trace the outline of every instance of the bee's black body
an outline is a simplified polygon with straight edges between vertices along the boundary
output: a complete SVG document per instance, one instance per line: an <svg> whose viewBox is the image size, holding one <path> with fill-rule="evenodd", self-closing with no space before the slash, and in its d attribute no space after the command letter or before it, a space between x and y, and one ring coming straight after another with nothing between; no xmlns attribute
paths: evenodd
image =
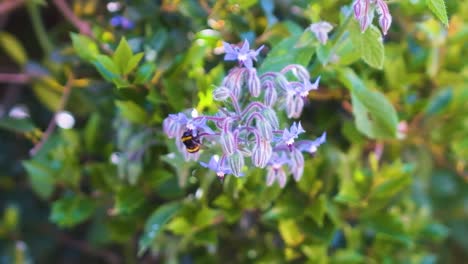
<svg viewBox="0 0 468 264"><path fill-rule="evenodd" d="M199 136L194 135L192 130L188 129L183 134L181 138L182 142L186 147L188 152L191 153L195 153L199 151L201 143L198 137Z"/></svg>

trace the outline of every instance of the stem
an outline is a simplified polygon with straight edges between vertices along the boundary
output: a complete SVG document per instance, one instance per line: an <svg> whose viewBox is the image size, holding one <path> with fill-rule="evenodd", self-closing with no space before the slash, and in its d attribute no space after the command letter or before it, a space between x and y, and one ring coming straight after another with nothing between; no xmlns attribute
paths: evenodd
<svg viewBox="0 0 468 264"><path fill-rule="evenodd" d="M352 12L351 10L340 27L334 36L334 42L331 49L330 54L333 54L337 47L337 44L339 44L340 40L346 32L349 24L351 20L352 16Z"/></svg>
<svg viewBox="0 0 468 264"><path fill-rule="evenodd" d="M259 109L260 110L267 107L265 105L259 102L255 101L251 103L242 111L243 112L239 115L242 116L243 116L249 111L255 107Z"/></svg>
<svg viewBox="0 0 468 264"><path fill-rule="evenodd" d="M241 116L241 110L237 100L235 97L232 93L231 91L230 96L230 97L234 107L237 114L237 115Z"/></svg>
<svg viewBox="0 0 468 264"><path fill-rule="evenodd" d="M0 15L2 16L11 11L22 6L24 4L25 0L10 0L8 1L4 1L0 3Z"/></svg>
<svg viewBox="0 0 468 264"><path fill-rule="evenodd" d="M43 23L38 5L31 1L28 1L26 5L32 24L34 32L37 38L42 49L47 56L51 53L53 49L53 45L47 35L47 32Z"/></svg>
<svg viewBox="0 0 468 264"><path fill-rule="evenodd" d="M10 83L21 84L25 84L29 82L31 76L23 73L0 73L0 83Z"/></svg>
<svg viewBox="0 0 468 264"><path fill-rule="evenodd" d="M74 80L73 75L70 75L66 84L65 84L63 93L57 110L50 121L46 130L43 134L41 139L30 151L30 155L33 156L37 154L41 149L51 135L54 131L56 127L56 114L61 111L63 111L68 101L69 97L71 93L73 80Z"/></svg>
<svg viewBox="0 0 468 264"><path fill-rule="evenodd" d="M53 0L54 3L65 18L77 28L80 32L82 34L92 37L92 33L91 28L89 24L83 21L75 15L64 0Z"/></svg>

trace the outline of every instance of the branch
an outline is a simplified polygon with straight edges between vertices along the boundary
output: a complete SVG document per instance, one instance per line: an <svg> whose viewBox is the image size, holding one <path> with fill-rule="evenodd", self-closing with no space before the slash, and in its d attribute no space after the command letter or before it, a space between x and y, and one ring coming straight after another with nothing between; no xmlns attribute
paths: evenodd
<svg viewBox="0 0 468 264"><path fill-rule="evenodd" d="M77 249L82 252L89 255L99 257L106 261L106 263L115 264L120 263L119 258L119 256L115 254L111 251L103 250L99 250L94 248L85 241L76 240L70 237L63 233L58 233L58 239L63 243L67 245Z"/></svg>
<svg viewBox="0 0 468 264"><path fill-rule="evenodd" d="M65 18L77 28L80 32L82 34L92 37L92 31L90 25L86 22L77 17L73 12L68 5L65 0L53 0L54 3Z"/></svg>
<svg viewBox="0 0 468 264"><path fill-rule="evenodd" d="M7 0L0 3L0 16L2 16L20 7L24 4L25 0Z"/></svg>
<svg viewBox="0 0 468 264"><path fill-rule="evenodd" d="M0 73L0 83L8 83L21 84L25 84L29 82L32 76L22 73Z"/></svg>
<svg viewBox="0 0 468 264"><path fill-rule="evenodd" d="M56 114L59 112L63 111L68 101L69 97L71 93L73 80L74 80L73 75L71 74L66 84L65 84L63 93L57 110L50 121L46 130L43 134L41 139L30 151L30 155L33 156L37 154L43 146L54 131L56 127Z"/></svg>

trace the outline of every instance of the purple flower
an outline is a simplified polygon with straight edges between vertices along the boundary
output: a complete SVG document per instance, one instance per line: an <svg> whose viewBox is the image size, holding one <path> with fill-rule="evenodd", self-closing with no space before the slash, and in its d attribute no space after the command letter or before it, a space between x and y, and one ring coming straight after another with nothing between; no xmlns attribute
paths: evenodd
<svg viewBox="0 0 468 264"><path fill-rule="evenodd" d="M287 145L291 148L294 143L295 139L298 138L298 135L305 132L305 131L302 127L300 122L298 123L294 122L291 126L289 130L287 129L288 128L284 129L281 141Z"/></svg>
<svg viewBox="0 0 468 264"><path fill-rule="evenodd" d="M134 26L134 22L129 19L125 17L120 15L115 15L117 16L112 17L109 22L113 27L118 27L120 26L124 29L132 29Z"/></svg>
<svg viewBox="0 0 468 264"><path fill-rule="evenodd" d="M200 165L211 170L215 172L218 178L223 179L225 175L229 174L233 173L232 172L228 166L226 166L224 157L220 160L218 155L213 155L210 160L208 164L200 161Z"/></svg>
<svg viewBox="0 0 468 264"><path fill-rule="evenodd" d="M333 28L333 26L329 23L325 21L321 21L321 22L314 23L309 26L310 30L314 33L316 37L322 45L326 44L328 40L328 34Z"/></svg>
<svg viewBox="0 0 468 264"><path fill-rule="evenodd" d="M313 84L309 81L311 80L304 80L303 85L297 87L296 93L298 93L301 97L306 98L311 90L317 90L318 88L319 83L320 79L320 75Z"/></svg>
<svg viewBox="0 0 468 264"><path fill-rule="evenodd" d="M367 29L372 22L374 15L374 8L379 16L379 24L381 28L384 35L386 35L390 27L392 21L392 17L389 11L387 4L382 0L356 0L353 5L355 19L359 22L362 33Z"/></svg>
<svg viewBox="0 0 468 264"><path fill-rule="evenodd" d="M270 186L277 180L279 184L282 189L286 184L286 173L284 169L284 165L287 165L291 162L283 151L280 156L278 153L274 153L269 162L268 161L267 174L267 185Z"/></svg>
<svg viewBox="0 0 468 264"><path fill-rule="evenodd" d="M243 46L239 49L238 47L234 47L230 44L226 42L223 42L224 48L226 54L225 55L224 60L229 61L238 60L239 64L244 66L249 69L253 69L253 61L256 61L256 57L259 53L264 47L263 45L259 48L256 50L250 50L249 44L247 40L245 40Z"/></svg>
<svg viewBox="0 0 468 264"><path fill-rule="evenodd" d="M314 140L302 140L296 143L295 146L295 147L301 151L311 153L309 154L314 154L317 150L320 145L326 142L326 132L324 132L321 136Z"/></svg>
<svg viewBox="0 0 468 264"><path fill-rule="evenodd" d="M163 131L167 134L169 138L177 138L181 137L183 132L188 129L193 131L197 133L201 131L211 134L214 133L210 127L206 125L206 118L198 116L198 112L194 109L192 112L192 118L188 118L184 113L170 114L163 122Z"/></svg>
<svg viewBox="0 0 468 264"><path fill-rule="evenodd" d="M389 11L387 4L382 0L376 0L376 10L379 16L379 24L382 30L384 35L386 35L388 31L392 22L392 17Z"/></svg>

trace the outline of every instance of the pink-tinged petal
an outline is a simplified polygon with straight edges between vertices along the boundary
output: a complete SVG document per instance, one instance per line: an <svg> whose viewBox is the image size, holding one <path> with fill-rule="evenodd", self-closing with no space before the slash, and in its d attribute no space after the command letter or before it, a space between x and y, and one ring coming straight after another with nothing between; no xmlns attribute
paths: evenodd
<svg viewBox="0 0 468 264"><path fill-rule="evenodd" d="M284 188L286 184L286 176L285 172L282 168L278 170L276 176L278 182L281 188Z"/></svg>
<svg viewBox="0 0 468 264"><path fill-rule="evenodd" d="M392 21L392 17L390 16L386 17L382 16L379 20L379 23L384 35L386 35L390 27Z"/></svg>
<svg viewBox="0 0 468 264"><path fill-rule="evenodd" d="M267 172L267 178L266 182L267 186L271 186L274 182L276 177L275 176L275 170L271 168L269 168Z"/></svg>
<svg viewBox="0 0 468 264"><path fill-rule="evenodd" d="M355 1L353 5L354 13L355 18L358 19L361 17L361 2L362 1L358 0L356 1Z"/></svg>

